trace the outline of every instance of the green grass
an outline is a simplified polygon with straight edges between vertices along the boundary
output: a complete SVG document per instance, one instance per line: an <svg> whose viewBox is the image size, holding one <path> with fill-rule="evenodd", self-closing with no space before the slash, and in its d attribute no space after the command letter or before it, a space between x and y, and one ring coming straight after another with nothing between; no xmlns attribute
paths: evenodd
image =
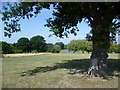
<svg viewBox="0 0 120 90"><path fill-rule="evenodd" d="M60 53L73 53L73 51L63 50L62 49ZM82 53L82 51L78 50L79 51L75 51L75 53ZM86 51L85 53L87 53Z"/></svg>
<svg viewBox="0 0 120 90"><path fill-rule="evenodd" d="M117 88L118 86L118 73L120 72L117 66L118 64L118 55L116 54L110 54L108 62L108 68L109 68L108 72L110 73L109 76L111 76L114 74L113 78L106 80L104 80L100 78L89 77L83 78L83 75L85 75L81 73L85 72L89 68L89 64L90 60L89 61L90 54L82 54L74 53L76 54L68 53L62 53L58 54L46 55L34 56L16 57L11 57L3 58L2 63L2 67L3 71L2 75L2 82L3 88Z"/></svg>

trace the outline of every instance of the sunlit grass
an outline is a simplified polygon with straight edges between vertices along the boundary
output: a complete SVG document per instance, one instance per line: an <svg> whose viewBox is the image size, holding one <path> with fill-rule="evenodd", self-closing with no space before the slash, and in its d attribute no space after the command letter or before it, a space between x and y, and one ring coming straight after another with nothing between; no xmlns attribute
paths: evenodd
<svg viewBox="0 0 120 90"><path fill-rule="evenodd" d="M73 54L74 53L61 53L59 54L44 55L36 56L31 56L17 57L13 57L3 58L2 62L3 70L3 74L2 72L3 78L3 82L2 80L3 86L1 87L6 88L114 88L118 87L118 77L116 76L112 76L114 77L108 80L104 80L100 78L96 78L92 77L82 78L83 74L79 71L86 70L89 66L90 59L89 61L90 54L84 53L86 54L81 54L77 53ZM115 68L117 68L116 64L117 65L118 54L109 54L109 61L111 62L107 63L113 67L108 66L113 73L114 70L115 72L120 71ZM116 69L118 71L115 71Z"/></svg>

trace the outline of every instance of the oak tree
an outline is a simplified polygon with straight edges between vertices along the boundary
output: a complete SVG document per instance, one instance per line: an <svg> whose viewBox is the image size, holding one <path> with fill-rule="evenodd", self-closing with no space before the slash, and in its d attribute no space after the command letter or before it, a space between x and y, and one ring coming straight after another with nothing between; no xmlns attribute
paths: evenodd
<svg viewBox="0 0 120 90"><path fill-rule="evenodd" d="M53 14L54 17L50 17L47 21L46 27L50 27L50 31L54 32L54 36L55 35L59 37L64 37L64 36L68 37L68 34L73 33L71 34L77 35L77 31L79 31L79 29L77 26L77 24L82 22L83 20L88 23L88 25L92 28L90 34L87 35L87 38L93 42L93 49L91 57L91 65L88 74L98 76L105 76L105 71L107 67L106 62L108 56L107 52L110 46L110 41L115 39L116 33L119 29L120 25L120 2L115 2L117 3L111 2L113 3L105 2L98 2L100 3L94 2L72 2L56 2L58 3L52 2L28 2L19 2L21 3L8 4L9 8L5 7L7 6L2 6L4 7L4 11L2 12L3 16L2 20L3 20L6 26L5 25L4 30L6 30L5 35L7 35L9 36L14 32L20 31L20 24L18 23L21 18L28 18L28 19L40 13L40 9L41 11L43 7L44 8L50 9L50 5L52 4L54 9Z"/></svg>

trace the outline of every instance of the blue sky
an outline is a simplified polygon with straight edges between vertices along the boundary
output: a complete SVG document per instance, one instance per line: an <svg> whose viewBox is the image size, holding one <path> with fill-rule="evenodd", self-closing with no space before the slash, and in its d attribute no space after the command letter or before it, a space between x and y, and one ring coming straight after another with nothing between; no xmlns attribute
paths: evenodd
<svg viewBox="0 0 120 90"><path fill-rule="evenodd" d="M66 44L70 42L72 40L76 40L85 39L87 32L88 34L91 28L89 27L88 26L85 22L83 22L79 24L78 25L78 26L80 30L77 34L77 36L71 35L70 33L69 38L66 38L62 39L55 37L57 36L49 37L48 37L52 32L49 31L49 28L44 26L47 22L46 23L46 19L47 19L52 16L52 10L43 9L40 14L37 15L37 17L35 17L28 19L23 19L20 21L21 27L21 31L16 33L13 33L11 37L12 38L5 37L4 34L3 25L4 27L3 22L1 26L3 27L0 27L0 30L2 29L2 33L1 30L0 32L2 35L2 37L0 37L0 41L5 41L9 43L16 43L19 38L23 37L27 37L29 39L34 36L39 35L43 36L45 39L47 43L51 43L62 42ZM117 42L118 40L118 35L117 37ZM0 16L1 18L1 14Z"/></svg>
<svg viewBox="0 0 120 90"><path fill-rule="evenodd" d="M9 43L16 43L19 38L23 37L27 37L29 39L34 36L39 35L43 36L43 38L44 36L47 43L51 43L62 42L66 44L70 42L72 40L76 40L85 39L86 33L89 33L90 29L90 27L88 27L88 25L84 22L83 22L80 24L78 24L80 30L77 35L78 36L70 35L69 34L69 38L66 38L62 39L55 37L57 36L49 37L48 37L52 32L49 31L49 28L44 26L47 22L46 23L46 19L47 19L52 16L52 10L43 9L40 14L39 13L37 17L35 17L28 19L23 19L20 21L21 27L21 31L16 33L13 33L11 38L5 37L3 31L4 33L3 26L4 26L2 23L2 41L7 41Z"/></svg>

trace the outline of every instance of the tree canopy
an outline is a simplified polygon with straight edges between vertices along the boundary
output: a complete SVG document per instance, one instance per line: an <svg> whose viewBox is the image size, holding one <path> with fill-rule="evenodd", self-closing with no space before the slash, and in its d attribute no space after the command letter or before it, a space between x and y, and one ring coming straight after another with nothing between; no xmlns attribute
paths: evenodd
<svg viewBox="0 0 120 90"><path fill-rule="evenodd" d="M120 48L120 45L115 43L112 43L112 41L110 47L108 51L110 53L114 53L112 52L116 53L120 53L119 46Z"/></svg>
<svg viewBox="0 0 120 90"><path fill-rule="evenodd" d="M4 54L8 54L13 53L11 45L6 42L0 42L0 45L2 45L2 48L1 47L0 49L2 49L1 51L3 51L0 53Z"/></svg>
<svg viewBox="0 0 120 90"><path fill-rule="evenodd" d="M60 45L55 45L53 46L54 50L53 48L53 53L58 53L62 50L61 49Z"/></svg>
<svg viewBox="0 0 120 90"><path fill-rule="evenodd" d="M120 3L116 2L112 3L108 2L101 2L97 3L93 2L89 3L85 2L73 2L75 3L69 2L65 3L65 2L23 2L16 3L16 2L13 4L7 3L7 6L3 6L2 15L3 15L2 20L4 21L5 27L4 26L5 33L4 31L5 36L9 36L10 37L12 33L20 31L20 25L19 23L20 19L24 19L26 18L28 19L33 17L34 16L36 17L40 12L43 8L50 9L51 4L53 7L53 14L52 12L53 17L49 17L51 18L47 19L47 23L48 24L44 25L50 28L50 31L54 32L53 35L55 35L59 37L64 37L64 36L68 37L68 34L72 34L77 35L77 31L79 31L79 29L77 26L77 24L82 22L83 20L92 28L90 32L86 37L89 39L87 40L93 40L91 41L96 42L95 44L106 47L107 45L108 49L110 45L109 43L110 41L115 40L116 34L118 32L120 32L120 12L119 7L120 9ZM99 37L97 36L100 35Z"/></svg>
<svg viewBox="0 0 120 90"><path fill-rule="evenodd" d="M22 52L29 52L30 50L30 42L28 38L23 37L21 38L17 41L17 45L18 49L22 50Z"/></svg>
<svg viewBox="0 0 120 90"><path fill-rule="evenodd" d="M54 45L52 43L48 43L47 46L47 52L54 52Z"/></svg>
<svg viewBox="0 0 120 90"><path fill-rule="evenodd" d="M23 17L23 19L28 18L28 19L40 13L40 10L42 10L42 8L50 9L50 4L53 4L54 8L53 14L54 18L52 17L51 17L47 20L48 24L45 25L51 28L50 32L51 31L53 31L55 36L56 35L60 37L65 36L66 36L70 33L77 35L76 31L79 31L77 25L80 21L81 23L83 19L83 17L90 27L95 28L96 24L100 24L100 25L105 27L110 26L108 27L112 29L108 29L111 33L111 38L114 38L116 30L113 28L119 28L120 26L120 13L119 6L120 8L120 3L112 3L108 2L100 3L92 3L94 2L88 3L83 2L77 3L73 2L75 3L68 2L70 3L60 2L56 3L40 2L19 2L21 3L16 3L12 4L8 3L8 7L4 6L3 5L3 9L2 13L3 17L2 20L3 20L5 25L7 25L4 28L5 32L5 36L11 36L11 33L15 32L20 31L20 24L18 23ZM101 23L102 21L102 25ZM102 39L102 36L101 37Z"/></svg>
<svg viewBox="0 0 120 90"><path fill-rule="evenodd" d="M37 35L38 36L33 36L30 40L31 49L34 50L38 50L36 51L40 52L46 51L46 43L45 42L47 41L45 41L43 36Z"/></svg>
<svg viewBox="0 0 120 90"><path fill-rule="evenodd" d="M65 46L63 42L56 42L55 45L60 45L61 49L64 49L64 45Z"/></svg>
<svg viewBox="0 0 120 90"><path fill-rule="evenodd" d="M70 51L71 50L75 51L74 52L79 50L82 51L83 54L85 51L89 53L90 52L92 52L92 42L88 42L87 40L72 40L71 42L67 44L67 49Z"/></svg>

